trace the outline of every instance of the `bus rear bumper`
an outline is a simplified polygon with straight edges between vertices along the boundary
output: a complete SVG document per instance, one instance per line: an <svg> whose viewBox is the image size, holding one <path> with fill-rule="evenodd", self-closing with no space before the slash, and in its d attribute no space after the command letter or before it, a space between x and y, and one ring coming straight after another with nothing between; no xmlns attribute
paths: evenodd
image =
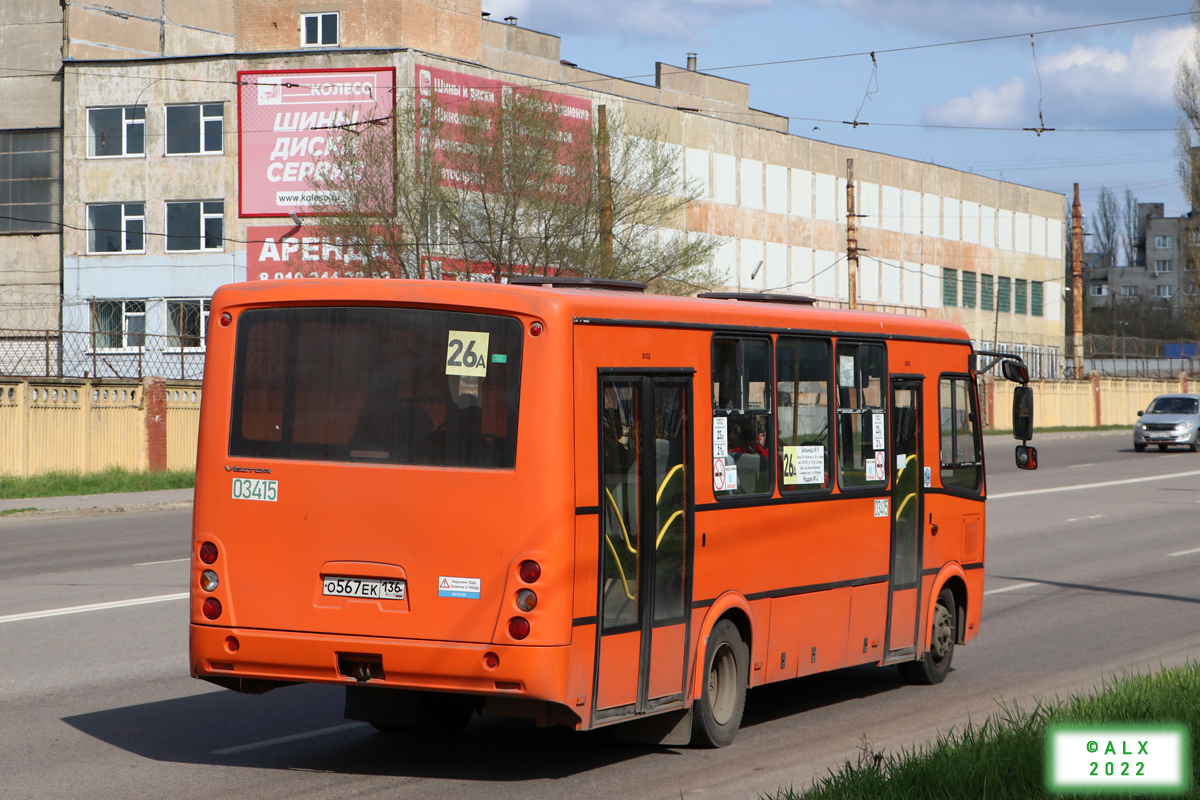
<svg viewBox="0 0 1200 800"><path fill-rule="evenodd" d="M314 683L387 687L542 700L564 704L570 646L519 646L380 638L219 627L190 624L190 658L193 677L211 679L228 686L242 679L247 682ZM370 680L363 681L345 673L354 671L352 665L381 663L382 678L372 668ZM498 664L493 668L486 666L485 655L498 656ZM236 640L236 650L232 649L230 639Z"/></svg>

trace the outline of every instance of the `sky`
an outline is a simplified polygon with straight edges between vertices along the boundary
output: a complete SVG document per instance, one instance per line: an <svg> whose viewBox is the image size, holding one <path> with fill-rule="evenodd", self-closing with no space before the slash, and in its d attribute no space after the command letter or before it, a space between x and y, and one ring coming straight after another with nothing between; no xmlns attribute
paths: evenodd
<svg viewBox="0 0 1200 800"><path fill-rule="evenodd" d="M1071 196L1078 181L1085 213L1090 216L1103 185L1122 197L1128 187L1140 202L1162 202L1169 216L1188 212L1177 176L1176 111L1172 96L1177 64L1194 43L1192 18L1185 16L1059 32L1053 30L1189 12L1189 0L765 0L483 0L493 19L516 16L521 27L561 36L561 57L589 70L652 84L656 61L684 67L688 52L697 52L698 69L750 84L750 107L789 117L792 134L938 164ZM929 45L1008 35L1015 38L933 47ZM1060 128L1038 135L1022 127ZM857 119L870 125L853 127L842 122ZM963 130L984 127L1016 130Z"/></svg>

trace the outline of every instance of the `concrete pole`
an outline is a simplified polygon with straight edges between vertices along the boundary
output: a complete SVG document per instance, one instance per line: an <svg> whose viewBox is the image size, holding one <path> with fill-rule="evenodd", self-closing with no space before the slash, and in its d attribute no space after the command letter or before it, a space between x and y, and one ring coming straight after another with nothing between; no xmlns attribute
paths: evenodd
<svg viewBox="0 0 1200 800"><path fill-rule="evenodd" d="M857 298L858 255L856 231L855 189L853 171L853 159L848 157L846 170L847 178L847 249L849 308L853 310L858 309Z"/></svg>
<svg viewBox="0 0 1200 800"><path fill-rule="evenodd" d="M1075 379L1083 379L1084 350L1083 345L1083 291L1082 270L1083 248L1083 218L1079 196L1079 183L1074 183L1074 199L1072 209L1072 289L1073 311L1073 363Z"/></svg>

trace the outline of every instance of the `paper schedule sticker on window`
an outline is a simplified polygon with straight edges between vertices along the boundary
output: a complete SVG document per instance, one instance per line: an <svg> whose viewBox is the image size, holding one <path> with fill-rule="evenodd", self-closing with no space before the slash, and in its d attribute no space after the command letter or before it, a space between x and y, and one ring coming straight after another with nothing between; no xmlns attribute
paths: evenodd
<svg viewBox="0 0 1200 800"><path fill-rule="evenodd" d="M822 484L824 480L824 446L783 446L783 484L788 485L799 485Z"/></svg>
<svg viewBox="0 0 1200 800"><path fill-rule="evenodd" d="M872 413L872 437L874 450L883 450L885 447L885 427L884 414L880 413Z"/></svg>
<svg viewBox="0 0 1200 800"><path fill-rule="evenodd" d="M477 376L486 376L488 360L488 350L490 334L486 332L470 332L449 330L445 374L450 375Z"/></svg>

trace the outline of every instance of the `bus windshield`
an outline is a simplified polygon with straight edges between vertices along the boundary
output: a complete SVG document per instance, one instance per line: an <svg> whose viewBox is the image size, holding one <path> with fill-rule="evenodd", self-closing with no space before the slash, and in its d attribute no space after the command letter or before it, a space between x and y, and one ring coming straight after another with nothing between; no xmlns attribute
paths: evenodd
<svg viewBox="0 0 1200 800"><path fill-rule="evenodd" d="M523 327L518 320L506 316L391 307L295 307L246 310L239 319L229 449L229 456L451 467L513 468L515 457Z"/></svg>

